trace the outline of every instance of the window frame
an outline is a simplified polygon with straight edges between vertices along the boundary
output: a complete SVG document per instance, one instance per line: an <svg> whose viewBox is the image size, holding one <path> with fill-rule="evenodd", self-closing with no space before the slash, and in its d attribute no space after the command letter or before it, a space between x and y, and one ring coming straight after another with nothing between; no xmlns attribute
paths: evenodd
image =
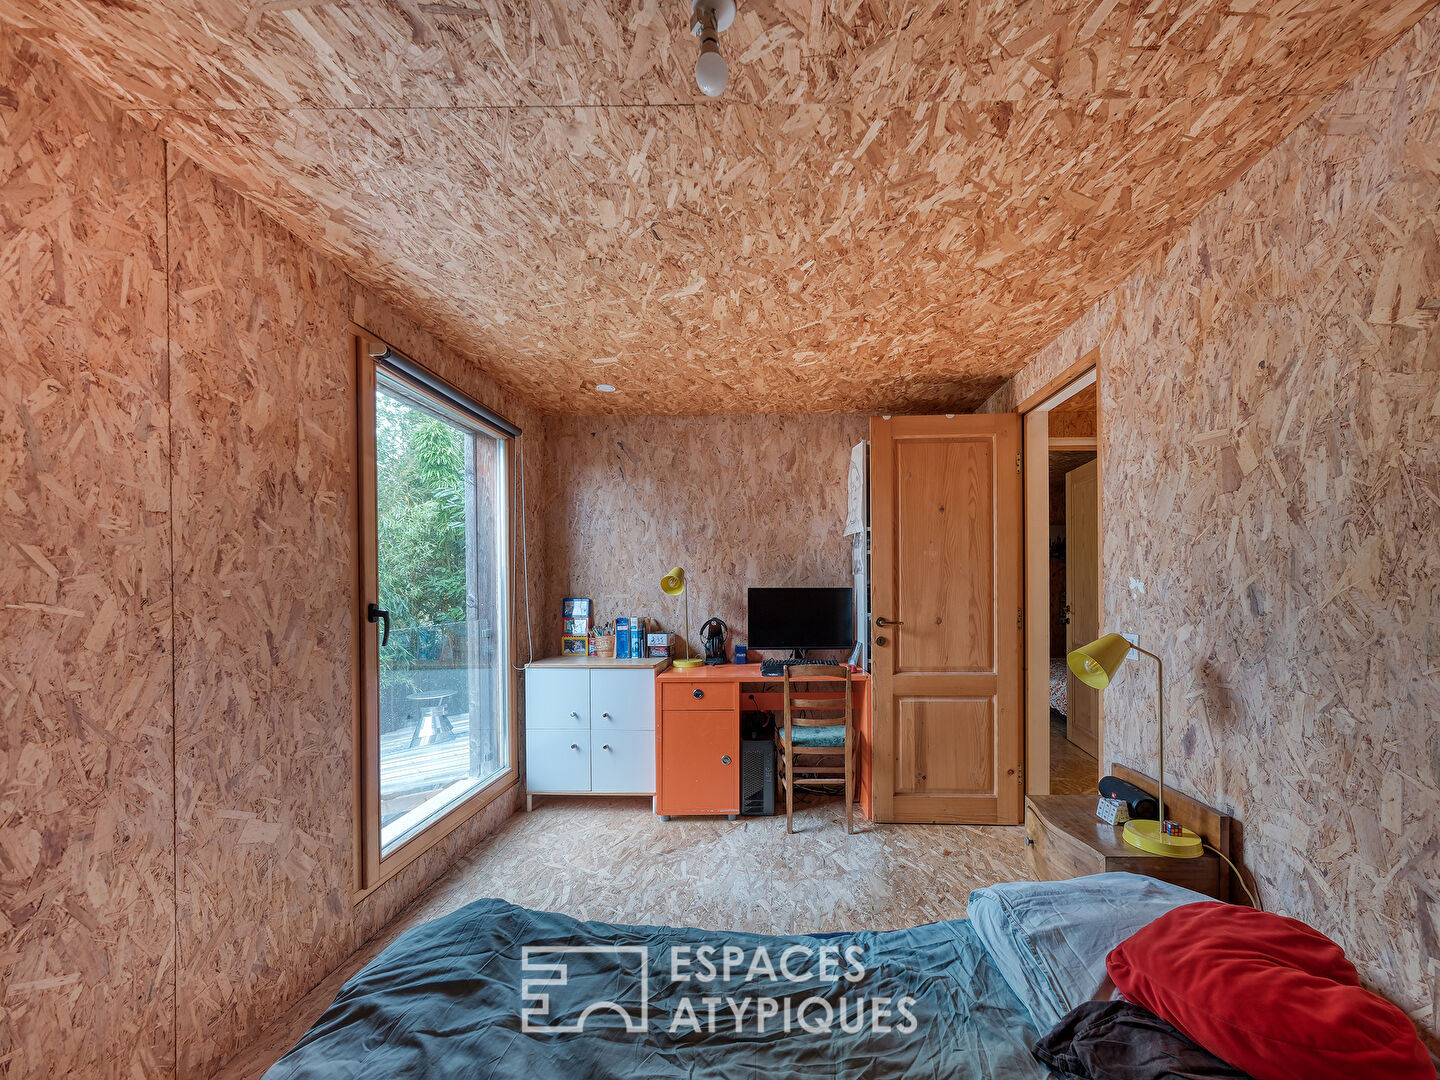
<svg viewBox="0 0 1440 1080"><path fill-rule="evenodd" d="M357 512L358 582L356 606L355 811L356 901L361 900L476 815L519 784L518 682L514 669L515 538L512 472L518 462L514 443L520 431L375 337L355 335L357 403ZM365 618L368 605L378 600L375 397L379 370L442 409L460 413L467 423L495 435L501 445L503 516L499 546L504 553L500 592L504 609L497 622L505 629L497 661L504 669L507 767L456 802L389 852L382 855L380 779L380 661L378 629Z"/></svg>

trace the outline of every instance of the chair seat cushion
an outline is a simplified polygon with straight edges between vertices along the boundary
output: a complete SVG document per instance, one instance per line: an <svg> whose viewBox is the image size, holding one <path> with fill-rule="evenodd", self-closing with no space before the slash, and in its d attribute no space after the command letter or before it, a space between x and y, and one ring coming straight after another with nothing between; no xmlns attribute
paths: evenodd
<svg viewBox="0 0 1440 1080"><path fill-rule="evenodd" d="M822 748L842 748L845 744L845 728L843 724L817 727L801 726L794 727L795 747ZM781 740L785 740L785 730L781 726L779 733Z"/></svg>

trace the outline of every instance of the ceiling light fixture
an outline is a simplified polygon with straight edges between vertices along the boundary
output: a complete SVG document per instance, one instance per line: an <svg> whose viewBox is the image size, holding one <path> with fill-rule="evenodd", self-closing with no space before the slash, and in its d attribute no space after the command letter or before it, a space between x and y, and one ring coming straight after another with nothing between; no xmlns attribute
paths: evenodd
<svg viewBox="0 0 1440 1080"><path fill-rule="evenodd" d="M718 49L718 35L732 25L736 12L735 0L692 0L692 33L700 39L700 53L695 70L696 84L706 96L717 97L723 92L728 82L728 68Z"/></svg>
<svg viewBox="0 0 1440 1080"><path fill-rule="evenodd" d="M617 388L614 385L606 383L596 384L595 388L598 392L607 393L615 393Z"/></svg>

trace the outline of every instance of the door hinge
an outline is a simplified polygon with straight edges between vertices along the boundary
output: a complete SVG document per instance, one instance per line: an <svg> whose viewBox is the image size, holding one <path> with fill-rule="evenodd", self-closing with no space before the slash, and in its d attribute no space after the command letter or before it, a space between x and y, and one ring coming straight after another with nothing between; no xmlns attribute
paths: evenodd
<svg viewBox="0 0 1440 1080"><path fill-rule="evenodd" d="M1016 469L1017 473L1022 473L1022 452L1017 450L1016 457Z"/></svg>
<svg viewBox="0 0 1440 1080"><path fill-rule="evenodd" d="M1017 609L1017 630L1024 630L1023 622L1024 614L1023 607Z"/></svg>
<svg viewBox="0 0 1440 1080"><path fill-rule="evenodd" d="M1023 787L1025 780L1025 771L1023 766L1020 766L1017 770L1017 778Z"/></svg>

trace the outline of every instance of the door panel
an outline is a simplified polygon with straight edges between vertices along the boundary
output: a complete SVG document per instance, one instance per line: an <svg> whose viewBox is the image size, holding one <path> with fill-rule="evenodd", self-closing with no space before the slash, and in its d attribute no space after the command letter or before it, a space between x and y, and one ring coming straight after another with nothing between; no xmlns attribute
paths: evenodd
<svg viewBox="0 0 1440 1080"><path fill-rule="evenodd" d="M572 731L549 729L527 729L526 737L527 789L532 792L569 792L590 790L591 736L588 731Z"/></svg>
<svg viewBox="0 0 1440 1080"><path fill-rule="evenodd" d="M871 421L872 585L873 728L872 767L876 821L1020 823L1023 798L1020 591L1020 420L1016 415L878 418Z"/></svg>
<svg viewBox="0 0 1440 1080"><path fill-rule="evenodd" d="M896 792L906 794L941 794L994 797L996 793L994 764L995 704L992 698L898 698L896 739L897 749Z"/></svg>
<svg viewBox="0 0 1440 1080"><path fill-rule="evenodd" d="M655 745L653 732L641 730L621 730L603 731L597 730L592 733L591 789L598 792L654 795L655 787Z"/></svg>
<svg viewBox="0 0 1440 1080"><path fill-rule="evenodd" d="M899 548L909 555L897 565L898 598L905 615L906 631L895 636L896 672L989 671L994 669L994 561L991 557L994 533L992 481L995 469L993 441L987 435L970 439L912 439L895 445L895 474L906 479L894 488L898 506Z"/></svg>
<svg viewBox="0 0 1440 1080"><path fill-rule="evenodd" d="M674 711L667 709L662 712L658 812L664 814L709 813L739 813L739 723L735 711Z"/></svg>
<svg viewBox="0 0 1440 1080"><path fill-rule="evenodd" d="M586 670L572 670L541 668L526 670L526 728L589 730L590 725L590 672Z"/></svg>
<svg viewBox="0 0 1440 1080"><path fill-rule="evenodd" d="M654 673L648 670L595 669L590 672L590 712L592 729L596 731L617 729L654 731L655 714Z"/></svg>
<svg viewBox="0 0 1440 1080"><path fill-rule="evenodd" d="M1067 652L1096 639L1100 635L1099 558L1098 512L1099 506L1098 461L1091 461L1065 475L1066 590L1070 621L1067 627ZM1093 756L1099 757L1100 725L1100 691L1085 685L1072 674L1068 673L1067 739Z"/></svg>

